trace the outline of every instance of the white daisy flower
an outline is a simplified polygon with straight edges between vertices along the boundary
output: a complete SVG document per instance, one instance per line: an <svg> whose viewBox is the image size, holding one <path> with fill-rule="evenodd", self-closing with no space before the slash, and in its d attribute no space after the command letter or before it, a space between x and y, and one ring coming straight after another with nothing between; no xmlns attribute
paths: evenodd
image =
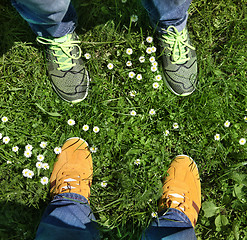
<svg viewBox="0 0 247 240"><path fill-rule="evenodd" d="M132 62L131 61L127 61L126 64L126 66L130 67L131 65L132 67Z"/></svg>
<svg viewBox="0 0 247 240"><path fill-rule="evenodd" d="M154 109L150 109L149 114L151 115L155 115L155 113L156 113Z"/></svg>
<svg viewBox="0 0 247 240"><path fill-rule="evenodd" d="M47 185L49 181L50 180L46 177L42 177L40 181L42 185Z"/></svg>
<svg viewBox="0 0 247 240"><path fill-rule="evenodd" d="M91 57L92 56L88 53L84 54L84 55L86 59L90 59Z"/></svg>
<svg viewBox="0 0 247 240"><path fill-rule="evenodd" d="M13 146L12 149L13 152L18 152L19 148L18 146Z"/></svg>
<svg viewBox="0 0 247 240"><path fill-rule="evenodd" d="M102 181L101 184L102 187L106 187L107 185L107 181Z"/></svg>
<svg viewBox="0 0 247 240"><path fill-rule="evenodd" d="M100 127L96 126L93 128L93 132L98 133L100 129L98 128Z"/></svg>
<svg viewBox="0 0 247 240"><path fill-rule="evenodd" d="M44 163L41 162L36 162L36 168L41 169L42 168L42 164Z"/></svg>
<svg viewBox="0 0 247 240"><path fill-rule="evenodd" d="M141 162L140 159L136 159L134 162L135 165L140 165Z"/></svg>
<svg viewBox="0 0 247 240"><path fill-rule="evenodd" d="M155 53L156 51L157 50L155 46L152 46L151 49L152 53Z"/></svg>
<svg viewBox="0 0 247 240"><path fill-rule="evenodd" d="M245 122L247 122L247 116L244 117Z"/></svg>
<svg viewBox="0 0 247 240"><path fill-rule="evenodd" d="M42 163L42 168L46 170L49 169L49 164L47 163Z"/></svg>
<svg viewBox="0 0 247 240"><path fill-rule="evenodd" d="M145 62L145 58L146 57L143 56L139 57L139 59L140 63L144 63Z"/></svg>
<svg viewBox="0 0 247 240"><path fill-rule="evenodd" d="M157 67L156 66L152 66L151 69L152 72L156 72L157 71Z"/></svg>
<svg viewBox="0 0 247 240"><path fill-rule="evenodd" d="M166 130L162 133L166 136L168 136L170 132L168 131L170 130Z"/></svg>
<svg viewBox="0 0 247 240"><path fill-rule="evenodd" d="M2 133L0 133L0 139L2 139Z"/></svg>
<svg viewBox="0 0 247 240"><path fill-rule="evenodd" d="M130 55L134 52L133 51L132 48L127 48L126 51L127 54Z"/></svg>
<svg viewBox="0 0 247 240"><path fill-rule="evenodd" d="M136 115L136 111L132 110L130 113L130 115L135 116Z"/></svg>
<svg viewBox="0 0 247 240"><path fill-rule="evenodd" d="M26 151L27 150L33 151L31 150L33 149L32 145L28 144L25 146Z"/></svg>
<svg viewBox="0 0 247 240"><path fill-rule="evenodd" d="M240 146L241 145L244 145L246 143L246 139L245 138L241 138L239 141Z"/></svg>
<svg viewBox="0 0 247 240"><path fill-rule="evenodd" d="M8 144L10 140L11 139L7 136L5 137L3 137L3 142L4 144Z"/></svg>
<svg viewBox="0 0 247 240"><path fill-rule="evenodd" d="M178 123L173 123L173 127L174 129L178 129L179 127Z"/></svg>
<svg viewBox="0 0 247 240"><path fill-rule="evenodd" d="M162 80L162 76L160 75L156 75L155 77L156 81L158 81Z"/></svg>
<svg viewBox="0 0 247 240"><path fill-rule="evenodd" d="M97 147L93 146L91 148L90 146L90 150L92 153L96 153L98 149Z"/></svg>
<svg viewBox="0 0 247 240"><path fill-rule="evenodd" d="M158 62L154 61L152 64L152 66L157 67L158 66Z"/></svg>
<svg viewBox="0 0 247 240"><path fill-rule="evenodd" d="M135 97L136 95L136 91L134 90L130 91L129 93L131 97Z"/></svg>
<svg viewBox="0 0 247 240"><path fill-rule="evenodd" d="M146 49L146 53L151 54L152 53L152 49L153 48L149 47Z"/></svg>
<svg viewBox="0 0 247 240"><path fill-rule="evenodd" d="M138 20L138 16L134 14L131 16L131 21L133 22L137 22Z"/></svg>
<svg viewBox="0 0 247 240"><path fill-rule="evenodd" d="M85 131L88 131L89 130L89 126L87 125L83 125L83 128L81 128Z"/></svg>
<svg viewBox="0 0 247 240"><path fill-rule="evenodd" d="M4 123L8 121L8 118L5 116L4 115L1 119L3 123L4 121Z"/></svg>
<svg viewBox="0 0 247 240"><path fill-rule="evenodd" d="M154 90L155 89L159 88L159 83L158 82L154 82L153 85Z"/></svg>
<svg viewBox="0 0 247 240"><path fill-rule="evenodd" d="M55 154L60 154L62 151L61 147L55 147L54 150Z"/></svg>
<svg viewBox="0 0 247 240"><path fill-rule="evenodd" d="M132 70L131 73L130 71L128 75L130 78L134 78L135 74Z"/></svg>
<svg viewBox="0 0 247 240"><path fill-rule="evenodd" d="M153 56L152 55L149 59L149 60L151 63L155 62L155 57Z"/></svg>
<svg viewBox="0 0 247 240"><path fill-rule="evenodd" d="M13 162L8 160L7 163L7 164L11 164Z"/></svg>
<svg viewBox="0 0 247 240"><path fill-rule="evenodd" d="M136 78L138 79L136 80L141 80L142 79L142 75L141 74L137 74Z"/></svg>
<svg viewBox="0 0 247 240"><path fill-rule="evenodd" d="M230 122L227 120L224 124L225 127L229 127L230 126Z"/></svg>
<svg viewBox="0 0 247 240"><path fill-rule="evenodd" d="M31 170L29 170L27 174L27 178L31 178L30 179L34 176L34 172Z"/></svg>
<svg viewBox="0 0 247 240"><path fill-rule="evenodd" d="M24 169L22 172L23 176L26 177L28 176L28 172L31 170L27 169Z"/></svg>
<svg viewBox="0 0 247 240"><path fill-rule="evenodd" d="M220 140L220 134L216 134L214 137L215 140L218 141Z"/></svg>
<svg viewBox="0 0 247 240"><path fill-rule="evenodd" d="M26 150L25 152L24 150L24 156L28 158L30 158L32 156L32 152L30 150Z"/></svg>
<svg viewBox="0 0 247 240"><path fill-rule="evenodd" d="M73 119L69 119L67 123L69 123L67 124L71 126L75 125L75 121Z"/></svg>
<svg viewBox="0 0 247 240"><path fill-rule="evenodd" d="M146 39L146 40L148 43L152 43L153 42L153 38L150 36L149 35Z"/></svg>
<svg viewBox="0 0 247 240"><path fill-rule="evenodd" d="M158 216L157 212L152 212L151 215L153 218L157 218Z"/></svg>
<svg viewBox="0 0 247 240"><path fill-rule="evenodd" d="M44 160L44 156L41 154L37 156L37 160L39 161L43 161Z"/></svg>
<svg viewBox="0 0 247 240"><path fill-rule="evenodd" d="M40 145L40 147L44 149L47 145L47 142L41 142Z"/></svg>
<svg viewBox="0 0 247 240"><path fill-rule="evenodd" d="M112 63L108 63L107 67L109 70L113 69L114 65Z"/></svg>

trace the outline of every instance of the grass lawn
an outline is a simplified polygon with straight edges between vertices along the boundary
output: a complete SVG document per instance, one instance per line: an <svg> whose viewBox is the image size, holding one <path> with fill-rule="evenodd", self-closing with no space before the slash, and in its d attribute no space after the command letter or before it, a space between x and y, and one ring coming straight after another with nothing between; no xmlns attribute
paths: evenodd
<svg viewBox="0 0 247 240"><path fill-rule="evenodd" d="M91 54L91 59L84 59L91 75L91 83L88 97L81 103L73 105L61 100L52 89L47 73L41 46L36 43L35 36L25 22L10 4L8 0L2 0L0 4L0 90L1 94L0 107L0 118L7 116L8 122L0 121L0 132L2 137L0 145L0 239L33 239L41 216L49 201L49 185L42 185L40 181L41 177L49 177L56 158L53 148L62 146L66 139L75 136L81 137L98 150L93 154L94 174L91 198L91 206L101 227L102 239L114 239L138 240L142 232L152 220L151 214L157 211L157 203L161 195L161 180L174 157L179 154L187 154L195 160L199 168L202 187L202 207L196 227L197 238L207 240L216 239L221 240L247 239L247 176L246 172L247 158L247 144L240 145L240 138L247 138L247 85L246 80L247 58L246 32L247 18L246 2L242 0L194 0L189 10L188 30L197 52L199 68L199 83L195 92L187 97L179 97L170 92L163 81L159 81L159 88L153 89L154 78L162 72L159 53L155 52L150 55L145 52L147 47L157 46L156 41L149 43L145 40L149 36L154 37L154 31L149 25L148 16L139 1L103 0L87 0L75 2L79 20L77 31L80 37L83 54L87 53ZM49 164L49 169L36 169L37 155L44 155L44 162ZM152 73L149 59L153 55L158 63L158 71ZM27 144L33 145L32 155L29 159L23 155ZM23 177L22 171L27 168L35 172L31 179ZM132 71L142 75L142 79L131 78L127 75ZM138 16L138 22L131 22L130 17L134 14ZM71 126L66 122L70 119L75 120L75 125ZM126 48L132 48L133 55L126 54ZM93 126L98 126L100 130L97 134L93 132ZM40 142L47 142L46 148L40 148ZM13 146L19 146L19 152L12 152ZM146 58L144 64L139 61L140 55ZM5 145L3 139L8 136L11 140ZM85 124L89 126L89 131L82 131ZM126 61L132 61L132 66L126 67ZM101 187L102 181L107 181L107 187ZM110 62L114 65L113 69L106 68ZM223 126L227 120L231 123L229 127ZM156 110L154 115L148 114L151 109ZM220 140L215 140L215 134L220 134ZM135 97L130 95L130 91L136 91ZM135 164L136 159L140 159L140 165ZM129 113L134 110L135 117ZM178 124L178 128L173 127L174 123Z"/></svg>

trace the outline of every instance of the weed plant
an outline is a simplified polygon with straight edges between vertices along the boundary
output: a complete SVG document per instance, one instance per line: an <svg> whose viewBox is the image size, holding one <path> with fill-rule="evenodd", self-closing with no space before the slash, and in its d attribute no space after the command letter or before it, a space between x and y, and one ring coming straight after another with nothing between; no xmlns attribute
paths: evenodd
<svg viewBox="0 0 247 240"><path fill-rule="evenodd" d="M202 188L202 209L195 229L198 240L225 239L229 240L247 239L247 176L246 172L247 146L242 138L246 139L247 110L246 57L246 8L245 1L227 0L194 0L189 10L188 30L197 50L199 73L197 90L191 95L183 98L174 95L166 88L162 74L161 61L153 29L149 26L148 18L139 1L88 0L75 2L79 20L77 31L82 41L81 45L86 64L91 76L89 96L81 103L74 105L61 101L52 89L47 73L41 47L35 41L35 37L27 25L10 5L9 1L4 0L0 4L1 39L0 74L1 85L0 121L0 204L0 239L33 239L42 214L49 201L49 184L41 184L41 178L50 176L56 157L54 149L61 146L68 138L76 136L83 138L89 143L93 154L94 174L91 198L91 206L100 226L102 239L140 239L141 233L152 222L152 213L157 212L157 202L161 195L162 179L173 158L180 154L187 154L195 160L200 172ZM48 163L45 168L36 168L37 158L42 159L41 155L45 156L42 163ZM26 148L28 144L32 145L31 156L26 158ZM34 172L28 177L23 176L24 168ZM68 119L74 120L76 124L68 125ZM100 129L96 134L92 129L96 126ZM13 146L20 148L17 152L12 151ZM40 147L41 142L47 143L45 148ZM142 56L146 59L143 63L139 60ZM86 132L85 124L90 128ZM157 69L151 67L157 64Z"/></svg>

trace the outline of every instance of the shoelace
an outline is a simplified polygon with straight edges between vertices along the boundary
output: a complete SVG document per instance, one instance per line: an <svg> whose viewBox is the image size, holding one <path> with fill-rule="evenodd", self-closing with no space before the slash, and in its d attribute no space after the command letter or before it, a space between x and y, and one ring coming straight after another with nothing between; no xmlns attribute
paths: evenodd
<svg viewBox="0 0 247 240"><path fill-rule="evenodd" d="M86 181L86 184L91 184L90 183L91 179L89 178L81 179L81 178L78 173L78 176L77 173L71 171L67 171L62 173L63 176L59 179L59 185L56 187L62 191L67 190L71 191L71 190L79 187L80 189L83 185L85 184L81 185L80 182ZM89 185L87 186L91 187ZM84 185L86 186L88 185Z"/></svg>
<svg viewBox="0 0 247 240"><path fill-rule="evenodd" d="M68 35L67 40L63 42L59 42L52 39L41 37L37 37L37 41L42 44L47 45L48 45L51 50L53 50L53 56L56 57L57 61L53 61L58 64L58 66L57 70L68 70L76 65L76 63L72 63L72 59L79 59L81 56L81 49L79 45L77 45L81 42L77 40L71 40L72 35ZM76 47L79 51L78 55L71 54L71 51Z"/></svg>
<svg viewBox="0 0 247 240"><path fill-rule="evenodd" d="M164 37L164 42L170 45L171 46L167 48L172 52L172 60L173 58L172 64L183 64L190 59L187 55L189 53L189 49L187 51L186 48L187 47L191 49L194 50L196 49L192 46L187 43L188 38L187 31L188 30L184 29L180 32L173 26L169 26L167 30L163 30L167 33L162 35L163 39Z"/></svg>
<svg viewBox="0 0 247 240"><path fill-rule="evenodd" d="M69 189L70 192L71 190L72 189L77 188L74 186L72 186L70 182L74 182L79 181L73 178L66 178L68 179L64 179L64 183L68 184L67 185L62 187L62 189L67 190L65 189ZM78 183L77 185L79 185Z"/></svg>
<svg viewBox="0 0 247 240"><path fill-rule="evenodd" d="M175 193L168 193L166 203L171 206L172 204L173 206L171 207L175 208L179 208L184 212L187 207L184 201L185 197L185 196ZM178 198L182 200L183 201L178 201L177 202Z"/></svg>

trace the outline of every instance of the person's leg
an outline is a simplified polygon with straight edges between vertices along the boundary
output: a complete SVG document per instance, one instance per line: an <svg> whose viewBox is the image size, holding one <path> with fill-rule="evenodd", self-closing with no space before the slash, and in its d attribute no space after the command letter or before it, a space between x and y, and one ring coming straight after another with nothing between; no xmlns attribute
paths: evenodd
<svg viewBox="0 0 247 240"><path fill-rule="evenodd" d="M196 240L195 232L193 227L188 217L182 212L176 209L171 208L163 215L154 221L152 223L148 228L145 233L143 237L143 240L160 240L158 239L167 240Z"/></svg>
<svg viewBox="0 0 247 240"><path fill-rule="evenodd" d="M60 239L72 240L89 239L87 240L99 239L99 231L98 231L94 216L89 205L90 187L92 183L93 168L91 155L87 144L84 140L77 138L73 138L66 141L62 148L62 152L58 157L58 161L56 162L50 179L51 185L51 194L54 198L45 210L36 234L36 240L62 240Z"/></svg>
<svg viewBox="0 0 247 240"><path fill-rule="evenodd" d="M184 240L196 240L194 228L195 227L201 205L201 190L199 174L197 167L194 161L187 156L181 155L183 156L177 156L171 164L167 172L169 174L165 179L163 187L163 194L160 200L159 207L159 218L152 222L151 224L144 233L142 237L143 240L175 240L179 239Z"/></svg>
<svg viewBox="0 0 247 240"><path fill-rule="evenodd" d="M89 239L87 240L95 239L99 239L99 236L97 226L95 222L95 218L85 197L81 195L73 193L63 193L55 196L45 211L36 234L36 240L59 240L63 239L70 240Z"/></svg>
<svg viewBox="0 0 247 240"><path fill-rule="evenodd" d="M166 29L170 26L174 26L179 30L177 31L181 31L185 28L188 16L188 15L187 11L190 5L191 1L192 0L142 0L143 4L143 5L149 14L152 25L159 31L162 32L162 28Z"/></svg>
<svg viewBox="0 0 247 240"><path fill-rule="evenodd" d="M167 86L174 94L181 96L185 96L189 95L195 91L197 82L197 61L195 49L191 43L186 26L188 15L187 11L192 0L142 0L144 6L149 14L152 26L156 29L158 37L160 53L162 57L164 79Z"/></svg>
<svg viewBox="0 0 247 240"><path fill-rule="evenodd" d="M90 77L81 56L82 52L80 46L80 42L78 37L74 31L76 26L76 13L69 0L12 0L13 5L24 19L27 21L34 32L38 36L37 41L46 47L46 54L47 68L54 90L63 100L74 103L78 103L86 98L88 93Z"/></svg>
<svg viewBox="0 0 247 240"><path fill-rule="evenodd" d="M74 31L76 24L76 13L74 9L69 0L44 0L40 1L36 0L12 0L12 4L23 18L27 21L32 29L36 35L44 37L62 37L69 33L71 33Z"/></svg>

